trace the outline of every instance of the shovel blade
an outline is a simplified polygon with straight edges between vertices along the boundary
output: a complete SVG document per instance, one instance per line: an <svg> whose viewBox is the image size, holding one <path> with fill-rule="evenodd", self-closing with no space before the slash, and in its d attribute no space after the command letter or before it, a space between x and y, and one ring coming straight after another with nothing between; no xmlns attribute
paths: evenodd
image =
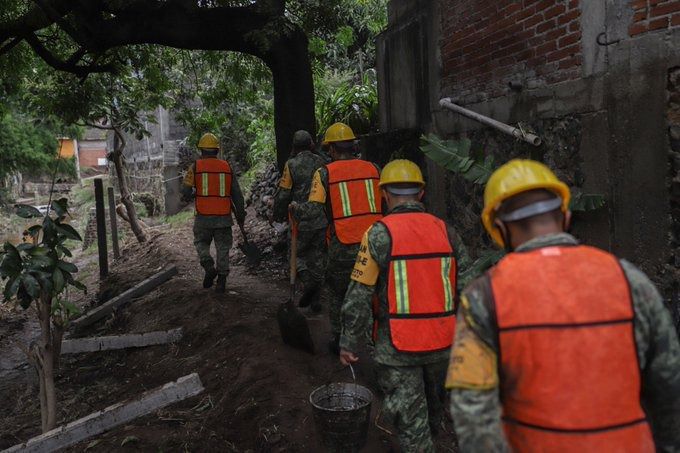
<svg viewBox="0 0 680 453"><path fill-rule="evenodd" d="M289 301L289 302L280 305L277 312L277 319L282 338L284 343L292 347L303 350L310 353L314 354L314 346L307 320L303 314Z"/></svg>
<svg viewBox="0 0 680 453"><path fill-rule="evenodd" d="M251 243L245 244L239 244L239 249L243 252L246 258L247 264L252 267L258 266L261 261L261 252L257 246Z"/></svg>

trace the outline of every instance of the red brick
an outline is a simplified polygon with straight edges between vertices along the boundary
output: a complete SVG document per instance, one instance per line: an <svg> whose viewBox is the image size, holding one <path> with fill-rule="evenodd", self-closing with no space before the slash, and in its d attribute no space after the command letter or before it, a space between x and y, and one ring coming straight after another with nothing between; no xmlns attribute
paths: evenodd
<svg viewBox="0 0 680 453"><path fill-rule="evenodd" d="M660 3L662 3L666 0L648 0L648 3L650 7L652 7Z"/></svg>
<svg viewBox="0 0 680 453"><path fill-rule="evenodd" d="M569 32L580 30L580 22L576 21L575 21L571 23L570 22L568 29Z"/></svg>
<svg viewBox="0 0 680 453"><path fill-rule="evenodd" d="M545 39L548 40L552 40L557 39L562 36L566 34L566 27L562 27L552 30L545 35Z"/></svg>
<svg viewBox="0 0 680 453"><path fill-rule="evenodd" d="M579 3L579 1L577 0L571 0L568 5L569 9L578 9Z"/></svg>
<svg viewBox="0 0 680 453"><path fill-rule="evenodd" d="M558 19L558 25L563 25L572 21L580 16L580 11L578 10L573 10L561 15Z"/></svg>
<svg viewBox="0 0 680 453"><path fill-rule="evenodd" d="M558 44L559 47L562 48L576 43L580 41L580 36L581 38L580 32L576 32L569 35L563 37L559 39Z"/></svg>
<svg viewBox="0 0 680 453"><path fill-rule="evenodd" d="M645 32L649 29L646 23L635 23L629 27L629 35L631 36L635 36Z"/></svg>
<svg viewBox="0 0 680 453"><path fill-rule="evenodd" d="M565 12L565 6L562 4L558 4L543 13L546 20L559 15Z"/></svg>
<svg viewBox="0 0 680 453"><path fill-rule="evenodd" d="M530 28L543 21L543 15L539 13L532 17L531 17L522 23L524 28L525 29L526 29Z"/></svg>
<svg viewBox="0 0 680 453"><path fill-rule="evenodd" d="M543 33L556 27L556 20L550 20L539 24L536 28L536 33L539 34Z"/></svg>
<svg viewBox="0 0 680 453"><path fill-rule="evenodd" d="M517 3L513 2L498 12L499 15L509 16L516 12L521 11L522 7L521 3Z"/></svg>
<svg viewBox="0 0 680 453"><path fill-rule="evenodd" d="M515 58L517 62L519 62L528 60L534 56L534 49L528 48L523 51L515 55Z"/></svg>
<svg viewBox="0 0 680 453"><path fill-rule="evenodd" d="M633 20L632 18L633 23L639 22L647 19L647 10L645 9L643 10L637 11L633 16Z"/></svg>
<svg viewBox="0 0 680 453"><path fill-rule="evenodd" d="M631 5L634 10L635 10L648 7L647 6L647 0L634 0Z"/></svg>
<svg viewBox="0 0 680 453"><path fill-rule="evenodd" d="M680 11L680 1L672 1L665 4L653 7L650 12L650 17L656 17Z"/></svg>
<svg viewBox="0 0 680 453"><path fill-rule="evenodd" d="M671 17L671 26L676 26L680 25L680 14L676 14Z"/></svg>
<svg viewBox="0 0 680 453"><path fill-rule="evenodd" d="M669 17L662 17L657 19L649 21L649 25L648 27L649 31L667 28L669 23Z"/></svg>
<svg viewBox="0 0 680 453"><path fill-rule="evenodd" d="M556 41L550 41L536 47L535 51L537 56L546 54L554 51L557 50L557 45Z"/></svg>
<svg viewBox="0 0 680 453"><path fill-rule="evenodd" d="M518 13L513 16L513 19L519 22L533 15L536 11L535 6L528 6L526 7L525 7Z"/></svg>
<svg viewBox="0 0 680 453"><path fill-rule="evenodd" d="M541 11L550 8L550 7L555 5L555 0L544 0L542 1L536 5L536 11Z"/></svg>
<svg viewBox="0 0 680 453"><path fill-rule="evenodd" d="M562 60L559 63L559 69L566 69L571 67L580 65L581 63L581 58L578 54L576 56Z"/></svg>
<svg viewBox="0 0 680 453"><path fill-rule="evenodd" d="M573 56L579 52L579 45L572 45L548 54L546 58L548 62L557 61L561 60L565 58Z"/></svg>

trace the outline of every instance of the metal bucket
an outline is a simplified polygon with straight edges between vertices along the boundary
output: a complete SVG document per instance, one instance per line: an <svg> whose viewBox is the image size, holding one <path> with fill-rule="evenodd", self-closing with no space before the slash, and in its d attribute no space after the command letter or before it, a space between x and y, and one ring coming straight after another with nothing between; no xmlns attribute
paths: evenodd
<svg viewBox="0 0 680 453"><path fill-rule="evenodd" d="M318 388L311 393L309 399L313 407L313 415L316 428L320 434L324 445L332 452L356 452L365 445L370 421L371 403L373 399L373 394L369 389L363 386L351 383L332 383Z"/></svg>

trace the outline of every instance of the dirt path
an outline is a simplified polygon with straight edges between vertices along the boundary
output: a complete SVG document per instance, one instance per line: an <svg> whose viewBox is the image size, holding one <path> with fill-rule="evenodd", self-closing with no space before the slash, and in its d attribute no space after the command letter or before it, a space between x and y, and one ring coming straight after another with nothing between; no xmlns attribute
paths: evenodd
<svg viewBox="0 0 680 453"><path fill-rule="evenodd" d="M69 451L109 451L246 451L269 452L290 451L309 452L324 451L314 428L308 397L312 389L331 381L351 381L351 375L324 349L329 327L325 315L309 320L320 352L312 355L286 347L281 343L275 317L277 307L287 296L287 288L279 273L264 272L253 275L240 265L234 267L228 282L227 295L220 296L200 286L202 277L193 248L190 225L183 225L155 236L149 244L132 246L112 268L112 275L102 287L104 293L117 294L171 262L178 265L179 275L136 302L112 319L91 330L88 335L143 332L183 326L186 335L177 345L116 352L65 356L57 383L61 421L70 421L193 372L198 372L206 390L203 394L114 430ZM0 450L39 433L39 410L36 391L27 372L14 372L0 394ZM372 422L366 452L392 451L394 439L375 427ZM369 358L365 355L358 369L357 380L375 390ZM440 451L452 451L451 437L445 433L438 442ZM380 405L377 394L373 419Z"/></svg>

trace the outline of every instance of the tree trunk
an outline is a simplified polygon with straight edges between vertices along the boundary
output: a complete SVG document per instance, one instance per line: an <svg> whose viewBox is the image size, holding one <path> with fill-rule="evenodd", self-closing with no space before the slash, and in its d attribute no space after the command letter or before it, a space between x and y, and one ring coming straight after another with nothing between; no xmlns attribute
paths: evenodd
<svg viewBox="0 0 680 453"><path fill-rule="evenodd" d="M51 294L44 292L38 302L38 314L41 330L41 338L39 343L32 348L31 353L31 358L37 371L39 378L42 427L43 433L51 430L56 427L57 410L56 407L56 391L54 383L54 376L56 367L55 352L59 353L62 334L61 328L57 328L53 331L51 323ZM60 344L55 344L56 340Z"/></svg>
<svg viewBox="0 0 680 453"><path fill-rule="evenodd" d="M314 137L316 133L316 127L314 103L314 90L312 73L308 50L308 40L304 32L297 27L274 43L263 59L272 71L274 88L275 129L277 150L277 164L281 170L289 156L292 145L292 139L294 132L300 129L306 130Z"/></svg>
<svg viewBox="0 0 680 453"><path fill-rule="evenodd" d="M140 225L127 183L123 161L123 150L125 146L125 141L120 131L114 126L114 134L115 132L114 143L113 160L119 185L121 200L127 211L129 223L135 236L140 243L147 242L147 237L145 231Z"/></svg>

